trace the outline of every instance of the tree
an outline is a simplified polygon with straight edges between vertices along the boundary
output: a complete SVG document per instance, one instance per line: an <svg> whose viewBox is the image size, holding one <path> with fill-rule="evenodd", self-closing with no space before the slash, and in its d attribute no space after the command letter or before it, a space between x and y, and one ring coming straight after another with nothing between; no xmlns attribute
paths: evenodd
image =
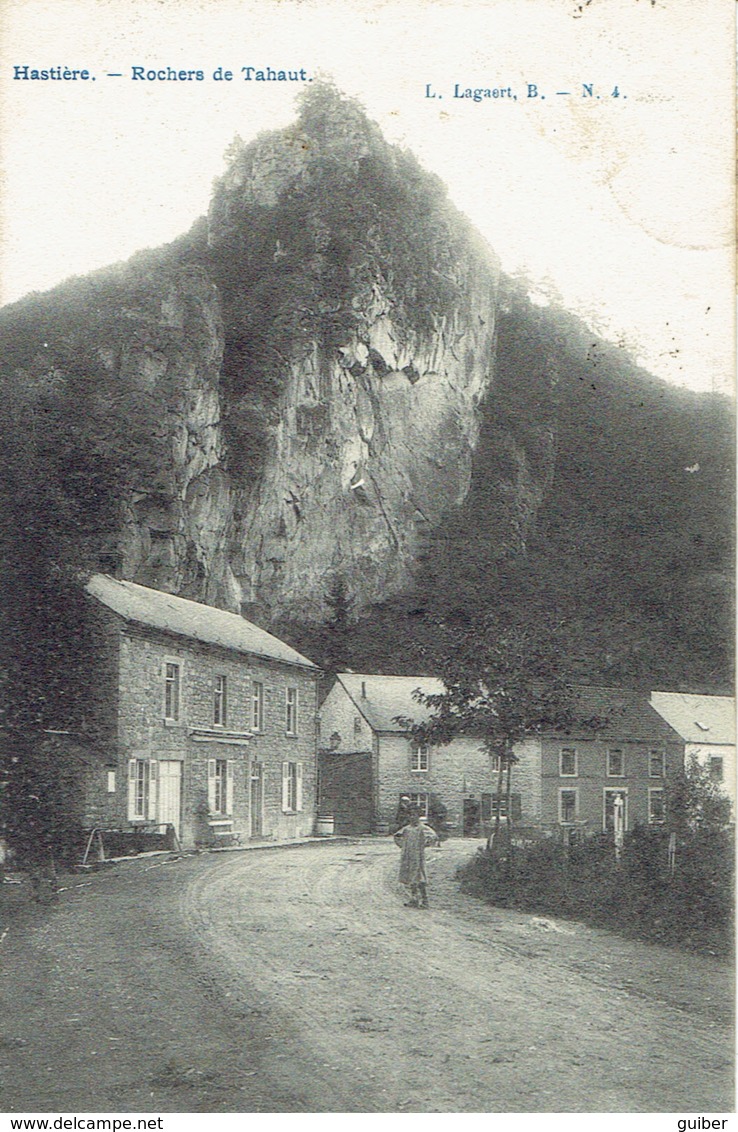
<svg viewBox="0 0 738 1132"><path fill-rule="evenodd" d="M721 833L728 828L731 818L731 802L718 783L712 779L708 769L693 755L685 768L667 782L665 796L665 811L667 827L680 838L701 832L707 835Z"/></svg>
<svg viewBox="0 0 738 1132"><path fill-rule="evenodd" d="M433 713L426 722L417 723L407 718L399 720L411 733L416 742L445 745L459 735L478 736L490 755L497 758L497 805L490 847L496 842L500 832L501 800L504 785L508 831L511 826L511 795L512 769L518 758L514 751L515 745L528 737L552 731L566 731L574 724L573 691L559 670L560 638L563 627L550 621L533 627L516 622L499 614L488 614L478 624L462 630L445 627L440 634L439 649L432 666L443 681L445 691L435 694L415 693L415 699ZM594 729L604 721L593 720L579 721Z"/></svg>
<svg viewBox="0 0 738 1132"><path fill-rule="evenodd" d="M68 857L79 840L81 783L84 767L81 752L99 740L106 686L99 678L106 646L83 590L84 580L97 568L102 554L117 546L121 501L132 485L143 481L161 449L154 425L153 398L143 397L121 377L107 378L96 369L77 366L66 343L56 357L57 366L44 356L27 371L0 372L0 434L6 442L0 473L0 827L3 837L23 860ZM61 733L74 737L74 742L55 742L49 737Z"/></svg>
<svg viewBox="0 0 738 1132"><path fill-rule="evenodd" d="M336 574L332 579L328 590L324 597L325 602L331 612L330 617L325 626L326 643L325 652L327 667L330 672L334 673L346 668L348 655L348 637L354 604L354 600L350 595L345 578L342 574Z"/></svg>

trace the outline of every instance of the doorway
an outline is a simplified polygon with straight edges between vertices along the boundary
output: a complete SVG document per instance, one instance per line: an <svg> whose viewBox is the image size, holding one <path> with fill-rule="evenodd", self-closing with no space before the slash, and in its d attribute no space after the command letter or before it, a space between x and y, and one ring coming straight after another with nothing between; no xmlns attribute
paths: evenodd
<svg viewBox="0 0 738 1132"><path fill-rule="evenodd" d="M479 837L481 834L481 808L480 803L477 799L471 798L467 798L463 800L463 835L466 837Z"/></svg>
<svg viewBox="0 0 738 1132"><path fill-rule="evenodd" d="M159 780L157 820L160 825L173 825L178 839L181 837L181 805L182 783L182 762L177 760L160 760L158 764Z"/></svg>
<svg viewBox="0 0 738 1132"><path fill-rule="evenodd" d="M605 788L603 800L603 831L615 832L616 822L615 811L617 799L620 804L620 815L621 827L623 831L628 831L628 793L627 788Z"/></svg>
<svg viewBox="0 0 738 1132"><path fill-rule="evenodd" d="M263 837L263 765L259 762L254 760L251 764L250 777L250 837Z"/></svg>

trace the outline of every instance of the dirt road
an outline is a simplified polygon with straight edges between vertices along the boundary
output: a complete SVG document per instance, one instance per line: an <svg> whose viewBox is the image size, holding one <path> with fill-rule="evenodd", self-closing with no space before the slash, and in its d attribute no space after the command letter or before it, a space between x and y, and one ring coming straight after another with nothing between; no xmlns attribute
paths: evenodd
<svg viewBox="0 0 738 1132"><path fill-rule="evenodd" d="M12 920L0 947L0 1111L85 1112L279 1111L708 1112L732 1110L732 971L710 956L689 956L577 925L492 909L459 894L452 874L474 845L457 841L430 855L432 906L428 912L404 908L396 880L397 850L385 839L178 859L148 858L70 882L58 907L49 912L33 909Z"/></svg>

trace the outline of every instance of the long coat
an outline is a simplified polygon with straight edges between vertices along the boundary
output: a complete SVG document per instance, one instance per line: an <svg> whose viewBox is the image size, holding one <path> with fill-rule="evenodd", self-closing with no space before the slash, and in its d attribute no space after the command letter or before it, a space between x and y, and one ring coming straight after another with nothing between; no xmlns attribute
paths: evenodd
<svg viewBox="0 0 738 1132"><path fill-rule="evenodd" d="M431 828L422 824L414 825L410 824L397 831L394 836L395 843L403 850L401 854L399 880L402 884L415 885L428 882L425 870L425 845L437 841L437 836Z"/></svg>

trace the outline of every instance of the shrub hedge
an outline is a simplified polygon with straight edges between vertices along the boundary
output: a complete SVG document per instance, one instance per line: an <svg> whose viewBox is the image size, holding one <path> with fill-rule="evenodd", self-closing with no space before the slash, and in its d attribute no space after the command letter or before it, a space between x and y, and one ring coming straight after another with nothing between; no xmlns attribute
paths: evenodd
<svg viewBox="0 0 738 1132"><path fill-rule="evenodd" d="M673 872L669 864L668 831L637 826L625 838L620 860L616 861L612 837L604 834L570 846L550 837L523 848L494 853L483 849L458 870L462 890L496 905L578 920L642 939L720 955L730 955L733 947L734 877L735 849L730 830L694 830L677 839Z"/></svg>

